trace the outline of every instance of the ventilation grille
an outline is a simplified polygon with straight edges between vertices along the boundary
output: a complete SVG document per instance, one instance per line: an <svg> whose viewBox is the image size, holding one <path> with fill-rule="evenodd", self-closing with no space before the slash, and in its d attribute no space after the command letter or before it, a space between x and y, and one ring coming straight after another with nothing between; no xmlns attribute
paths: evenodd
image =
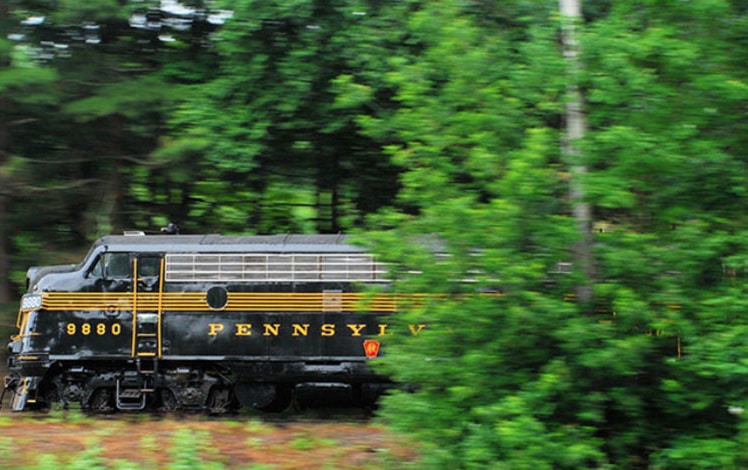
<svg viewBox="0 0 748 470"><path fill-rule="evenodd" d="M387 282L387 271L382 263L375 262L371 255L360 254L254 254L166 254L166 282L342 282Z"/></svg>

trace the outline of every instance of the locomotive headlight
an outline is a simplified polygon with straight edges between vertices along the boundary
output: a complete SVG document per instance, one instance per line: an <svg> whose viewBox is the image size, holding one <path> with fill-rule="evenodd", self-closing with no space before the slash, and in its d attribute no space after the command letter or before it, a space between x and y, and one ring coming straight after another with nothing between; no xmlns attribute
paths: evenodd
<svg viewBox="0 0 748 470"><path fill-rule="evenodd" d="M40 309L42 305L42 296L38 294L26 294L22 296L21 303L21 310L26 311L31 311Z"/></svg>

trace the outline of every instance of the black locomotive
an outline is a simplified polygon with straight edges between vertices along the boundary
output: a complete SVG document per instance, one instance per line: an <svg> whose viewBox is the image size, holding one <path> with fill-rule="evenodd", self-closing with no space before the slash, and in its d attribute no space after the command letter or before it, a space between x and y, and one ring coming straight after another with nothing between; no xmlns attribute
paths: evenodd
<svg viewBox="0 0 748 470"><path fill-rule="evenodd" d="M265 410L279 410L287 407L297 384L345 384L360 400L370 400L388 381L367 367L367 360L378 355L380 340L391 334L386 319L396 308L397 297L387 293L386 268L369 254L334 235L225 236L217 235L157 235L129 234L99 238L80 265L30 268L27 274L28 292L22 298L18 319L19 333L11 339L7 390L12 391L11 408L16 411L45 408L58 401L64 405L79 402L83 409L98 411L155 409L171 410L190 409L224 412L243 405ZM361 285L382 284L381 293L362 292Z"/></svg>

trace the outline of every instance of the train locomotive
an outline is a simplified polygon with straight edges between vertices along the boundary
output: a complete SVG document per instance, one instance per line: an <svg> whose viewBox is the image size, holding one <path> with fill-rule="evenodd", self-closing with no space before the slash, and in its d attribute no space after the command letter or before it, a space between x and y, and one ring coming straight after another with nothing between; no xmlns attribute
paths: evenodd
<svg viewBox="0 0 748 470"><path fill-rule="evenodd" d="M387 293L387 267L340 235L223 236L219 235L146 235L139 233L98 238L80 265L29 268L27 292L22 298L17 323L19 330L9 344L9 370L4 387L11 393L11 410L47 409L54 404L80 403L81 409L102 412L118 410L201 410L219 414L246 406L269 411L286 409L298 384L343 384L361 402L370 402L390 383L367 365L371 358L378 356L380 340L389 335L387 319L396 309L396 296ZM374 294L364 286L381 285Z"/></svg>

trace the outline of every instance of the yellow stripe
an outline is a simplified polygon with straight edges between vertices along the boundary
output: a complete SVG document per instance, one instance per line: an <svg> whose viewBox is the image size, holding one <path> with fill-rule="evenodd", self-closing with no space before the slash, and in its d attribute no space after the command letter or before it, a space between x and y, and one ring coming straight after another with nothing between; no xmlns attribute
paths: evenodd
<svg viewBox="0 0 748 470"><path fill-rule="evenodd" d="M274 311L321 311L325 310L346 311L370 311L395 312L400 302L410 305L426 300L427 296L386 294L370 295L358 293L229 293L227 307L223 310ZM148 311L210 311L205 293L142 293L55 293L45 293L43 301L43 309L50 311L68 311L72 310L85 311L132 311L134 306L139 312Z"/></svg>
<svg viewBox="0 0 748 470"><path fill-rule="evenodd" d="M301 311L305 312L328 311L357 312L357 311L390 312L417 307L430 300L446 296L438 294L377 294L373 295L364 293L266 293L229 293L225 311ZM153 292L89 293L52 292L43 294L43 309L50 311L132 311L134 306L139 312L189 312L212 311L207 302L205 293L163 293ZM491 296L500 296L500 294L481 294Z"/></svg>

